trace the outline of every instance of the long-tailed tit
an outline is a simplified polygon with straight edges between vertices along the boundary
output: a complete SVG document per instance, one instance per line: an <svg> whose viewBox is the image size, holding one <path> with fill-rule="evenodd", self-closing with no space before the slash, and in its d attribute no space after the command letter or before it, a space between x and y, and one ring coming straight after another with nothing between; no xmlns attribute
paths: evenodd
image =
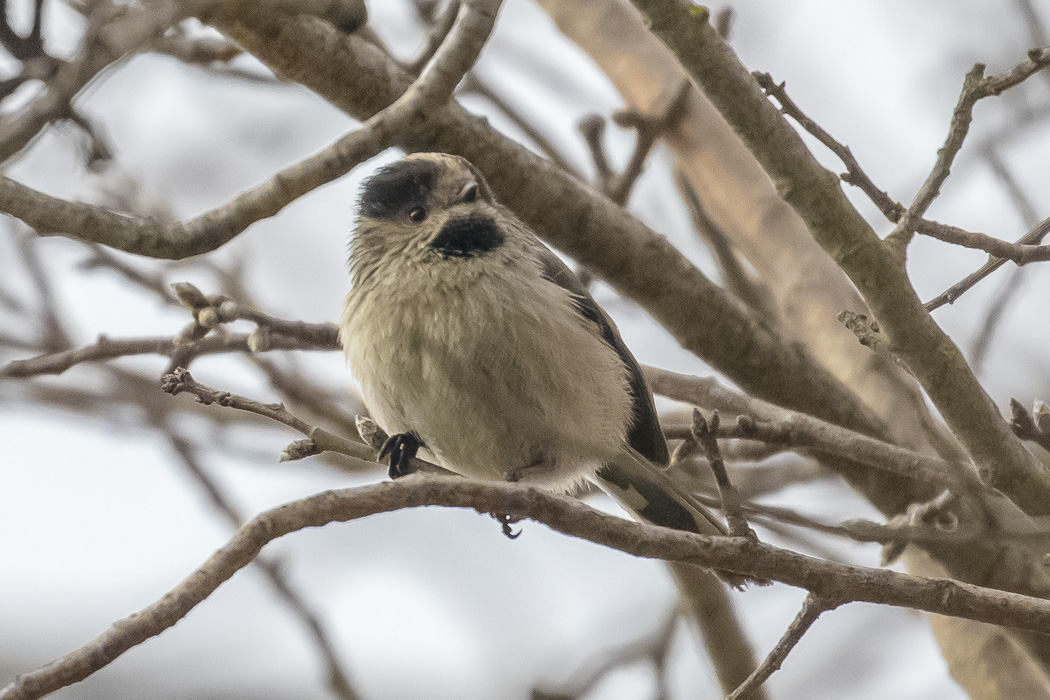
<svg viewBox="0 0 1050 700"><path fill-rule="evenodd" d="M640 517L656 524L710 534L725 533L721 522L657 468L670 460L649 390L638 365L611 320L576 277L521 221L497 202L483 176L464 158L433 153L412 155L378 170L364 185L349 264L353 283L341 319L340 338L365 402L378 424L392 436L388 444L391 477L400 476L420 448L441 466L471 478L521 481L564 492L590 477Z"/></svg>

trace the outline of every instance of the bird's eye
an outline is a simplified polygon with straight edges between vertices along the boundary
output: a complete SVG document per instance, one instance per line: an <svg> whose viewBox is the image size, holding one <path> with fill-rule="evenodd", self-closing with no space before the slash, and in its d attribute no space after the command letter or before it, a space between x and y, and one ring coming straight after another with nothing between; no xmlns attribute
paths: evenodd
<svg viewBox="0 0 1050 700"><path fill-rule="evenodd" d="M476 201L478 189L477 183L471 181L465 188L462 194L461 201L465 203L472 203Z"/></svg>
<svg viewBox="0 0 1050 700"><path fill-rule="evenodd" d="M408 215L411 221L417 223L421 222L426 219L428 213L426 209L422 207L415 207L409 211Z"/></svg>

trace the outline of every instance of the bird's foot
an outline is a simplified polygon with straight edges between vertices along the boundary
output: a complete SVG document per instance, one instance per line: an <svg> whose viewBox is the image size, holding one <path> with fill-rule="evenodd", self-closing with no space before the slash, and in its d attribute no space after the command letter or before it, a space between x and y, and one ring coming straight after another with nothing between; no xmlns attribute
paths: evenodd
<svg viewBox="0 0 1050 700"><path fill-rule="evenodd" d="M520 529L516 532L513 532L512 525L519 522L524 518L510 516L505 514L494 514L491 516L501 524L503 533L507 538L512 540L516 539L520 536L522 531Z"/></svg>
<svg viewBox="0 0 1050 700"><path fill-rule="evenodd" d="M396 479L411 474L414 470L411 463L420 448L426 446L415 431L390 435L382 447L379 454L380 461L389 455L389 478Z"/></svg>

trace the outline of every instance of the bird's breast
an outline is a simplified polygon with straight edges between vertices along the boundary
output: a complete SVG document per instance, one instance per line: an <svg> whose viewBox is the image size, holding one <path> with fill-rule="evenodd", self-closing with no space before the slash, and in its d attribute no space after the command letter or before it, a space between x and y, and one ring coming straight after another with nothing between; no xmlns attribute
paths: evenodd
<svg viewBox="0 0 1050 700"><path fill-rule="evenodd" d="M573 309L570 300L555 287L522 276L511 266L481 275L470 285L450 285L445 277L420 275L392 285L384 284L350 296L340 332L352 371L360 382L364 400L382 427L391 432L417 431L443 465L470 476L501 477L505 472L545 458L568 475L576 464L599 461L622 447L631 409L625 369L619 358Z"/></svg>

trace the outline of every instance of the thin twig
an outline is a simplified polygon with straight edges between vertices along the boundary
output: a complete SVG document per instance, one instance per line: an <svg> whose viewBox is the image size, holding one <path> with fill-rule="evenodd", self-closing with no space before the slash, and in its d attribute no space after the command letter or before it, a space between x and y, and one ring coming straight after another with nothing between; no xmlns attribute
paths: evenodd
<svg viewBox="0 0 1050 700"><path fill-rule="evenodd" d="M973 232L950 225L924 220L922 221L913 221L912 226L915 231L942 241L973 249L982 250L995 257L1011 261L1020 266L1035 262L1050 260L1050 245L1033 245L1022 242L1012 243L977 232Z"/></svg>
<svg viewBox="0 0 1050 700"><path fill-rule="evenodd" d="M221 406L249 412L275 420L299 432L308 438L317 448L315 454L321 451L333 451L361 459L370 460L374 459L375 453L372 448L361 443L334 434L319 427L310 425L288 412L282 403L265 404L226 391L216 390L196 382L187 370L180 368L163 376L161 388L169 394L190 393L203 405L216 403ZM306 455L290 455L286 452L281 457L281 462ZM305 446L299 444L300 450Z"/></svg>
<svg viewBox="0 0 1050 700"><path fill-rule="evenodd" d="M978 330L974 337L969 355L971 365L976 373L980 373L995 334L1007 315L1007 310L1011 302L1020 297L1018 293L1025 279L1025 269L1015 266L997 289L987 306L982 319L977 325ZM1007 166L994 146L990 145L984 150L984 159L1003 185L1025 225L1030 228L1037 224L1039 217L1034 204Z"/></svg>
<svg viewBox="0 0 1050 700"><path fill-rule="evenodd" d="M740 494L730 481L718 444L719 415L717 411L713 412L709 422L698 409L694 408L690 435L706 454L711 471L714 475L721 499L721 508L732 536L758 539L748 524L741 508Z"/></svg>
<svg viewBox="0 0 1050 700"><path fill-rule="evenodd" d="M131 648L171 627L239 570L250 564L268 542L297 530L357 519L383 512L430 505L469 508L492 515L512 514L541 522L555 530L642 557L684 562L715 570L729 570L749 577L775 580L809 590L821 604L863 601L903 607L1045 633L1050 632L1050 601L950 580L919 577L887 570L844 565L817 559L742 538L709 537L630 521L599 512L574 499L520 484L415 475L396 481L324 493L281 506L259 515L196 571L157 602L119 622L92 642L60 659L19 677L0 692L0 700L32 700L84 679L105 666Z"/></svg>
<svg viewBox="0 0 1050 700"><path fill-rule="evenodd" d="M62 352L46 354L23 360L16 360L0 366L0 377L12 378L59 374L76 365L87 362L105 361L134 355L153 354L171 357L184 349L193 357L220 353L239 352L260 352L266 350L338 350L338 345L321 346L296 337L273 333L266 336L266 347L259 347L256 334L225 333L211 335L181 346L177 339L170 336L126 339L111 339L101 335L96 343Z"/></svg>
<svg viewBox="0 0 1050 700"><path fill-rule="evenodd" d="M961 246L983 250L996 257L1012 261L1019 265L1050 259L1050 246L1031 245L1024 238L1013 244L990 236L922 218L923 214L939 193L940 187L948 176L951 165L966 135L976 101L1019 82L1017 68L1000 75L983 78L983 66L979 65L968 74L960 101L953 118L948 140L938 153L938 160L930 176L924 184L911 207L907 210L884 191L878 188L861 167L849 148L836 140L822 127L802 112L787 94L783 83L775 83L768 73L754 73L754 77L766 93L774 96L781 105L781 111L794 119L807 131L836 154L846 166L847 172L840 176L843 180L860 188L890 221L898 223L890 239L900 240L904 230L909 234L913 231ZM1038 54L1038 62L1031 59L1020 65L1050 66L1050 49Z"/></svg>
<svg viewBox="0 0 1050 700"><path fill-rule="evenodd" d="M767 287L745 269L728 235L711 217L699 196L680 169L676 169L674 175L676 184L688 208L695 229L706 242L718 265L725 287L770 323L777 323L779 318L773 296Z"/></svg>
<svg viewBox="0 0 1050 700"><path fill-rule="evenodd" d="M1029 50L1027 60L1002 73L984 77L985 65L978 62L966 76L960 97L952 116L947 139L939 150L935 164L916 196L912 204L903 215L888 240L897 241L898 245L906 245L911 236L913 223L922 216L940 193L941 187L949 175L952 164L967 135L976 103L986 97L999 95L1004 91L1019 84L1031 76L1050 65L1050 48ZM921 233L933 235L929 230L916 229Z"/></svg>
<svg viewBox="0 0 1050 700"><path fill-rule="evenodd" d="M729 696L726 700L745 700L771 676L774 672L780 668L787 656L822 613L835 608L836 604L811 593L806 597L801 610L774 648L749 678Z"/></svg>
<svg viewBox="0 0 1050 700"><path fill-rule="evenodd" d="M226 391L214 389L197 382L187 370L180 368L163 376L161 388L169 394L190 393L203 405L215 403L221 406L252 413L277 421L303 434L307 439L294 442L281 454L280 461L291 461L318 454L325 451L335 452L361 460L375 461L376 451L369 445L334 434L320 427L311 425L290 413L281 403L266 404ZM415 459L412 463L413 470L450 476L449 471L424 460Z"/></svg>
<svg viewBox="0 0 1050 700"><path fill-rule="evenodd" d="M1007 262L1005 258L994 258L979 269L925 304L926 311L932 311L946 304L952 304L963 294ZM1046 218L1016 241L1016 245L1037 246L1050 231L1050 218Z"/></svg>
<svg viewBox="0 0 1050 700"><path fill-rule="evenodd" d="M894 200L883 190L877 187L860 165L850 148L836 140L826 130L805 114L787 94L784 82L776 83L770 74L762 72L753 72L753 77L762 89L777 100L783 113L793 119L808 132L839 157L848 170L839 177L844 181L861 189L888 219L896 223L906 209L900 203Z"/></svg>

